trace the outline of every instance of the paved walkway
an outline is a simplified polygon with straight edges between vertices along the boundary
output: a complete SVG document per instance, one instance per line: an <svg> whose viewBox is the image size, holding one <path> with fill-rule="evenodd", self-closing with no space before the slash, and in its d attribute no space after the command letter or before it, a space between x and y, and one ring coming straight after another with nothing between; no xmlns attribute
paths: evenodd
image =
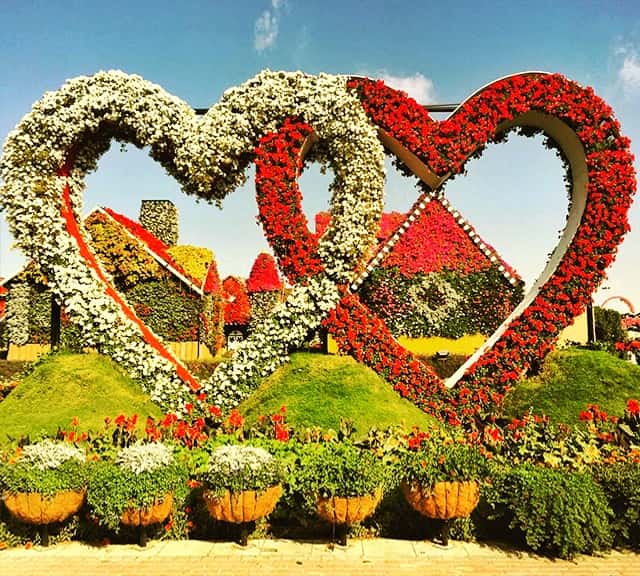
<svg viewBox="0 0 640 576"><path fill-rule="evenodd" d="M198 575L267 576L303 574L307 576L326 575L409 575L458 576L492 574L515 576L557 576L567 574L585 576L640 576L640 554L613 552L603 557L580 557L573 562L547 559L539 556L471 543L451 542L447 548L433 543L384 539L350 540L346 548L336 546L333 550L325 542L307 542L265 539L251 540L245 549L234 543L196 541L152 541L144 548L133 545L114 545L103 547L93 547L77 542L56 545L48 548L14 549L0 551L0 575L22 576L27 575L66 576L70 575L125 576L193 576Z"/></svg>

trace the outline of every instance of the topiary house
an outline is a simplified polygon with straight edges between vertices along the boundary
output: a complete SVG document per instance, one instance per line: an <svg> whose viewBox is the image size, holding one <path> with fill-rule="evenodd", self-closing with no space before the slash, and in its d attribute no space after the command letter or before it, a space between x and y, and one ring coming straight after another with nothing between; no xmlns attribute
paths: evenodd
<svg viewBox="0 0 640 576"><path fill-rule="evenodd" d="M85 218L84 225L94 251L105 271L109 273L117 290L123 295L139 316L158 336L171 343L175 353L184 360L202 359L216 353L223 344L222 329L223 318L222 289L215 260L210 250L191 246L177 246L177 212L174 205L167 201L144 201L141 219L165 238L160 238L138 223L108 208L96 208ZM9 358L30 359L48 348L51 342L74 348L80 346L80 340L51 296L46 283L34 264L30 263L20 272L2 284L6 291L5 338Z"/></svg>
<svg viewBox="0 0 640 576"><path fill-rule="evenodd" d="M394 212L383 214L377 236L378 245L373 254L381 250L388 251L368 276L360 289L360 296L363 302L385 322L394 335L410 348L416 346L416 351L451 346L452 341L471 336L469 347L474 347L496 330L523 297L524 282L516 273L443 196L433 195L429 200L427 206L404 233L399 233L409 214ZM316 216L316 232L321 235L330 221L328 213L321 213ZM397 239L390 249L384 248L392 238Z"/></svg>

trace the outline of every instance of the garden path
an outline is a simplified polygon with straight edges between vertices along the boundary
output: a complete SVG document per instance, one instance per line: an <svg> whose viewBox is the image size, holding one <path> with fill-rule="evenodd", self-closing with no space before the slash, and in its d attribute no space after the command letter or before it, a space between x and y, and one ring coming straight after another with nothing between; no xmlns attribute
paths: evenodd
<svg viewBox="0 0 640 576"><path fill-rule="evenodd" d="M453 542L446 548L430 542L382 539L350 540L347 548L337 547L330 549L326 542L310 542L265 539L251 540L246 548L228 542L182 541L153 541L145 548L132 545L115 545L95 547L76 542L61 544L47 548L11 549L0 552L0 573L15 576L37 575L58 576L79 575L104 576L140 576L148 574L159 576L233 575L288 576L299 574L309 576L338 574L342 576L393 575L469 576L510 574L516 576L555 576L568 574L583 576L640 576L640 554L615 551L602 557L581 556L574 561L554 560L526 553L474 543Z"/></svg>

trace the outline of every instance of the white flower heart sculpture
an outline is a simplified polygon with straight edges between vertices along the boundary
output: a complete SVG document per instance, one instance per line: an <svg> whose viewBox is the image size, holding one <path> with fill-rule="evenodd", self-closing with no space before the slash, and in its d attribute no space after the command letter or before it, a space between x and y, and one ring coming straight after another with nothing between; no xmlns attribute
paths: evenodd
<svg viewBox="0 0 640 576"><path fill-rule="evenodd" d="M310 76L299 73L264 72L240 86L226 92L221 101L200 118L186 103L139 77L113 71L70 80L59 90L45 95L7 138L1 165L3 181L2 202L18 246L39 265L72 320L81 326L86 344L97 346L142 380L152 398L165 408L183 413L187 403L194 401L183 381L221 407L229 407L241 399L256 382L286 360L288 351L301 343L340 298L336 283L348 283L357 262L373 241L382 206L383 182L383 149L357 98L346 89L346 79L328 75ZM94 169L113 139L150 147L150 155L181 183L185 192L217 203L244 181L244 172L262 135L275 130L287 117L299 117L312 125L322 145L319 159L330 164L336 175L330 207L335 219L319 248L325 270L304 284L296 285L285 302L235 353L232 360L219 366L211 380L198 384L117 293L89 249L79 222L85 174Z"/></svg>

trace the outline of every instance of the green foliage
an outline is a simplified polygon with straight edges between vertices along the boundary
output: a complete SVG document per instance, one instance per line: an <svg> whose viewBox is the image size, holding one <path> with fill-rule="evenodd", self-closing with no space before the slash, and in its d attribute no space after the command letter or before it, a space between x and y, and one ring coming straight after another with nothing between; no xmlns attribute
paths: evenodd
<svg viewBox="0 0 640 576"><path fill-rule="evenodd" d="M278 412L281 406L286 406L289 423L296 426L319 426L325 429L339 429L341 417L352 420L357 431L363 434L373 426L382 427L404 423L408 426L430 427L434 421L408 401L399 397L386 382L369 369L359 364L350 357L332 356L309 353L296 353L291 355L290 362L265 379L254 393L237 408L250 421L256 421L261 414Z"/></svg>
<svg viewBox="0 0 640 576"><path fill-rule="evenodd" d="M169 247L168 252L175 262L181 266L190 276L196 279L201 283L204 281L210 264L213 259L213 254L211 250L207 248L187 245Z"/></svg>
<svg viewBox="0 0 640 576"><path fill-rule="evenodd" d="M596 339L600 342L613 343L620 342L625 340L625 335L622 326L622 318L620 313L614 310L595 306L594 312Z"/></svg>
<svg viewBox="0 0 640 576"><path fill-rule="evenodd" d="M194 341L198 339L199 329L199 316L203 308L203 302L201 298L176 279L167 276L165 279L142 282L128 290L125 294L126 299L134 308L139 317L157 334L169 341Z"/></svg>
<svg viewBox="0 0 640 576"><path fill-rule="evenodd" d="M424 487L429 487L443 481L457 481L482 480L488 475L488 462L485 456L481 454L477 446L470 445L436 436L426 440L417 451L411 450L401 457L400 470L403 481L409 484L418 484Z"/></svg>
<svg viewBox="0 0 640 576"><path fill-rule="evenodd" d="M618 463L620 464L601 465L594 469L594 476L604 491L614 515L611 525L614 536L614 543L619 546L630 546L640 549L640 465L636 463Z"/></svg>
<svg viewBox="0 0 640 576"><path fill-rule="evenodd" d="M304 445L299 464L299 469L296 473L298 486L314 502L319 497L328 498L333 496L344 497L362 496L373 493L384 485L388 478L389 469L381 459L376 457L373 452L359 448L347 442L333 442L324 444L312 443Z"/></svg>
<svg viewBox="0 0 640 576"><path fill-rule="evenodd" d="M216 356L219 351L223 348L224 342L224 303L221 292L216 293L205 293L202 299L201 316L201 331L200 338L207 346L212 355Z"/></svg>
<svg viewBox="0 0 640 576"><path fill-rule="evenodd" d="M154 502L162 500L169 493L176 495L180 499L184 499L186 492L187 472L184 465L175 461L170 464L161 466L138 474L112 462L99 462L95 464L90 475L87 501L92 513L98 520L100 524L118 532L120 528L120 519L125 509L134 508L150 507Z"/></svg>
<svg viewBox="0 0 640 576"><path fill-rule="evenodd" d="M383 319L394 335L415 337L441 336L451 338L459 338L466 334L492 334L522 298L522 286L514 287L509 284L496 265L486 270L465 274L449 271L428 274L418 273L409 277L402 274L398 267L376 268L361 287L361 298L372 310Z"/></svg>
<svg viewBox="0 0 640 576"><path fill-rule="evenodd" d="M94 353L85 354L57 353L41 357L30 372L0 405L0 444L6 444L10 438L16 440L26 435L33 441L44 435L55 436L59 427L67 427L72 418L77 417L85 429L101 430L105 416L114 416L124 412L139 414L142 422L148 414L159 419L163 413L142 391L141 386L124 373L111 359Z"/></svg>
<svg viewBox="0 0 640 576"><path fill-rule="evenodd" d="M509 417L520 417L531 409L537 414L547 414L553 421L571 424L579 423L579 414L589 404L597 404L603 410L610 414L623 414L627 398L636 397L640 388L640 367L620 359L606 352L572 348L553 352L547 358L540 375L520 380L512 391L506 398L504 406L504 414Z"/></svg>
<svg viewBox="0 0 640 576"><path fill-rule="evenodd" d="M495 468L491 486L483 492L488 504L493 511L492 518L504 517L510 529L515 530L523 535L527 545L535 551L548 553L561 558L569 559L580 553L591 553L609 549L612 543L612 536L609 523L612 513L603 490L589 474L558 469L537 467L526 464L515 468Z"/></svg>
<svg viewBox="0 0 640 576"><path fill-rule="evenodd" d="M80 490L87 487L89 466L84 462L73 459L68 459L55 468L41 469L29 463L18 461L14 463L6 462L0 463L0 488L10 492L38 493L52 496L61 491Z"/></svg>
<svg viewBox="0 0 640 576"><path fill-rule="evenodd" d="M219 447L212 452L207 469L201 476L204 485L213 492L219 494L228 490L232 492L240 492L246 490L262 491L283 481L284 477L284 471L279 461L263 448L243 445L229 445Z"/></svg>

